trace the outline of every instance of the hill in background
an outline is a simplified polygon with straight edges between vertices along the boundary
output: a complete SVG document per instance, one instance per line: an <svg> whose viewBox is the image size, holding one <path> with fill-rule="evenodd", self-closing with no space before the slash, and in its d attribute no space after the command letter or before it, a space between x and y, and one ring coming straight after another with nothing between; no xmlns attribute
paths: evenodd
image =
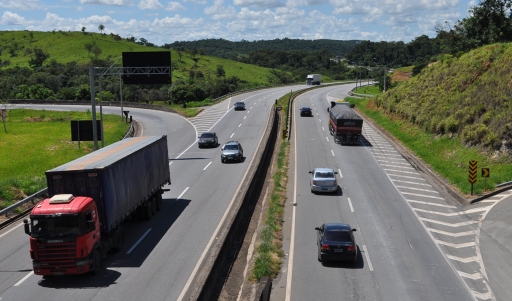
<svg viewBox="0 0 512 301"><path fill-rule="evenodd" d="M207 39L195 41L178 41L171 44L165 44L164 47L174 49L186 49L200 51L204 51L205 54L224 58L235 59L241 56L245 56L253 52L260 50L287 51L304 51L308 52L313 51L328 50L335 56L342 57L361 41L355 40L350 40L346 41L322 39L316 40L306 40L283 38L285 39L263 40L251 42L243 40L239 42L234 42L222 39Z"/></svg>
<svg viewBox="0 0 512 301"><path fill-rule="evenodd" d="M460 137L465 146L476 147L496 160L506 158L507 162L512 156L512 79L512 43L485 46L456 57L449 55L443 55L438 62L423 69L420 74L407 81L401 82L397 86L381 96L375 98L375 105L389 114L395 114L406 120L439 137Z"/></svg>
<svg viewBox="0 0 512 301"><path fill-rule="evenodd" d="M29 67L29 62L34 56L34 49L40 49L48 55L45 65L53 60L63 64L74 62L80 65L88 65L95 59L113 63L119 59L117 66L121 65L122 52L167 51L170 50L159 47L145 45L132 39L124 39L114 34L109 35L96 33L55 31L51 32L19 31L1 31L0 36L0 68L4 70L15 67ZM206 76L215 77L217 66L222 64L226 77L236 76L250 87L254 87L269 84L275 76L271 73L271 69L206 55L195 55L181 54L171 49L171 55L173 63L173 69L172 74L173 80L186 80L190 78L190 74L200 72ZM83 84L88 84L87 78Z"/></svg>

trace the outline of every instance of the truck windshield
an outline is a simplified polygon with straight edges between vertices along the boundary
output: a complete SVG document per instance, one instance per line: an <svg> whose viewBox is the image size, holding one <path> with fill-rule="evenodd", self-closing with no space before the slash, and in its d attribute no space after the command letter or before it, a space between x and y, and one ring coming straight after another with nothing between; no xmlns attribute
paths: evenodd
<svg viewBox="0 0 512 301"><path fill-rule="evenodd" d="M40 219L31 219L32 223L32 237L37 238L55 238L72 237L76 237L80 235L80 219L76 216L59 216L61 217L56 217Z"/></svg>

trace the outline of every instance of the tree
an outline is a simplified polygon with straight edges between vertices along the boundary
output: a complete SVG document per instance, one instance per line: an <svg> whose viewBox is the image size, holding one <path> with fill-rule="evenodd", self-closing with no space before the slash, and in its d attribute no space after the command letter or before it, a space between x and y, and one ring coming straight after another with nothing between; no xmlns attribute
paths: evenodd
<svg viewBox="0 0 512 301"><path fill-rule="evenodd" d="M221 77L225 77L225 71L223 65L217 65L216 72L216 76L220 78Z"/></svg>
<svg viewBox="0 0 512 301"><path fill-rule="evenodd" d="M86 31L86 27L82 27L81 30L83 34L86 34L85 29Z"/></svg>
<svg viewBox="0 0 512 301"><path fill-rule="evenodd" d="M94 46L91 51L95 56L97 58L102 52L102 51L98 46Z"/></svg>
<svg viewBox="0 0 512 301"><path fill-rule="evenodd" d="M101 23L98 27L98 31L99 29L100 33L103 33L103 30L105 30L105 26L102 24Z"/></svg>
<svg viewBox="0 0 512 301"><path fill-rule="evenodd" d="M470 8L469 12L470 16L460 21L455 25L455 29L460 38L458 48L461 51L468 51L484 45L501 42L507 42L512 41L512 0L483 0L480 4Z"/></svg>
<svg viewBox="0 0 512 301"><path fill-rule="evenodd" d="M84 45L85 49L88 51L88 55L90 56L90 54L93 48L93 45L88 43Z"/></svg>
<svg viewBox="0 0 512 301"><path fill-rule="evenodd" d="M29 62L29 65L34 68L39 67L40 67L43 65L44 61L50 57L50 55L46 53L41 49L37 48L34 48L33 53L34 56L32 58Z"/></svg>

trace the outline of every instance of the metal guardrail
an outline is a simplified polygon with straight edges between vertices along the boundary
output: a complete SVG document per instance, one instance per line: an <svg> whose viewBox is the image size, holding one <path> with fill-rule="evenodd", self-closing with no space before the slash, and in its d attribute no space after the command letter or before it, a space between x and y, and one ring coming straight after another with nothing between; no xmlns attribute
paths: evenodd
<svg viewBox="0 0 512 301"><path fill-rule="evenodd" d="M47 192L47 188L44 188L38 192L12 205L1 210L0 211L0 215L4 215L22 205L46 194Z"/></svg>

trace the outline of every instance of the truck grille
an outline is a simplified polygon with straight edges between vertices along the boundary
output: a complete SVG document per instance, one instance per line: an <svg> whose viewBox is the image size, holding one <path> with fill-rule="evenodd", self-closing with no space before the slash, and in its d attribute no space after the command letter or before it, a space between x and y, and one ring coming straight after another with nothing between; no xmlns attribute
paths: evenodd
<svg viewBox="0 0 512 301"><path fill-rule="evenodd" d="M76 265L76 242L69 242L71 243L51 244L37 245L36 258L40 263L41 267L70 267Z"/></svg>

